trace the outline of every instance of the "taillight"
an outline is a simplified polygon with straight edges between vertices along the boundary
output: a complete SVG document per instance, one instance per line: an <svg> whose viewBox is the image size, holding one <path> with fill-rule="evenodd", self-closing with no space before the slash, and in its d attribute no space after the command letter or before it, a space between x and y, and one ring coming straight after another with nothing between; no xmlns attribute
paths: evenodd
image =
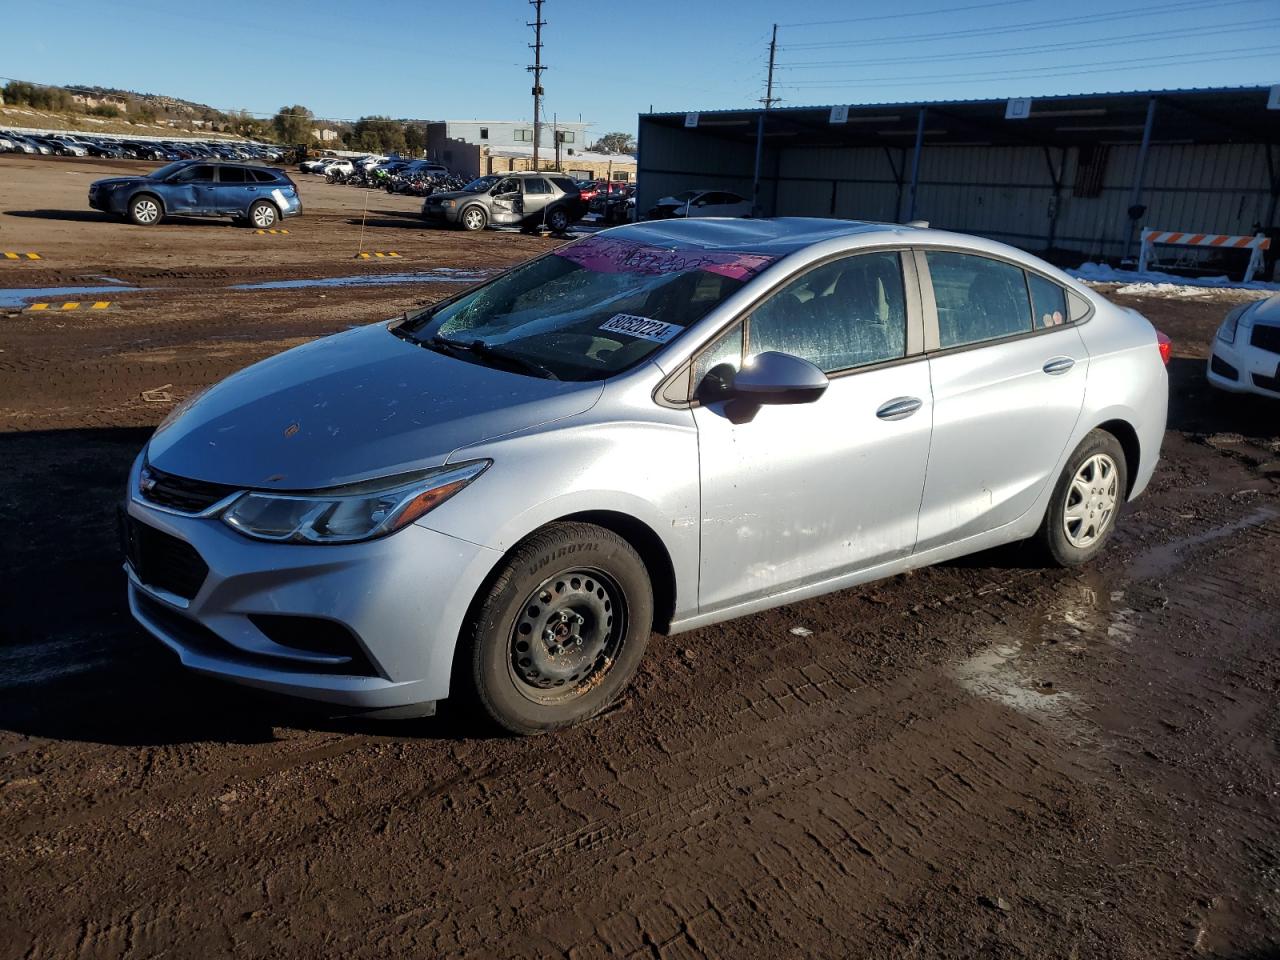
<svg viewBox="0 0 1280 960"><path fill-rule="evenodd" d="M1159 352L1163 363L1167 366L1171 359L1172 343L1171 338L1162 332L1157 330L1157 340Z"/></svg>

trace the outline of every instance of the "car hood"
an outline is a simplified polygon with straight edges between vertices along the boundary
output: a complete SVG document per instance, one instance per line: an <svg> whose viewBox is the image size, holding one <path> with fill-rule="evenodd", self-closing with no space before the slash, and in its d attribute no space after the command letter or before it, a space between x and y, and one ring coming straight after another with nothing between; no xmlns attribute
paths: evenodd
<svg viewBox="0 0 1280 960"><path fill-rule="evenodd" d="M1257 301L1245 310L1240 317L1241 324L1246 326L1257 325L1280 325L1280 295L1276 295L1264 300Z"/></svg>
<svg viewBox="0 0 1280 960"><path fill-rule="evenodd" d="M426 199L433 202L451 199L456 200L464 198L478 198L486 195L481 193L462 191L451 191L449 192L441 192L429 194Z"/></svg>
<svg viewBox="0 0 1280 960"><path fill-rule="evenodd" d="M314 341L244 369L187 402L155 432L148 448L148 461L160 470L202 481L264 489L310 490L442 465L456 449L574 415L592 407L604 387L600 382L561 382L495 369L431 351L393 335L385 324L375 324Z"/></svg>
<svg viewBox="0 0 1280 960"><path fill-rule="evenodd" d="M102 187L141 183L147 181L147 178L142 176L128 176L126 177L120 177L100 179L92 182L91 186L100 188Z"/></svg>

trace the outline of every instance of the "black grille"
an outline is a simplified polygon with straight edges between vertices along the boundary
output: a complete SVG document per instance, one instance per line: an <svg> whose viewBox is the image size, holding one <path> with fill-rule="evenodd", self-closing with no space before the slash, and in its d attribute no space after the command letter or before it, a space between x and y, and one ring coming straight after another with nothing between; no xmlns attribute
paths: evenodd
<svg viewBox="0 0 1280 960"><path fill-rule="evenodd" d="M336 621L316 617L270 614L250 614L249 620L273 642L299 651L348 658L345 664L324 665L321 669L330 669L346 674L372 676L378 675L354 635L344 626Z"/></svg>
<svg viewBox="0 0 1280 960"><path fill-rule="evenodd" d="M1239 372L1235 367L1223 360L1215 354L1211 358L1211 370L1216 374L1230 380L1239 380Z"/></svg>
<svg viewBox="0 0 1280 960"><path fill-rule="evenodd" d="M198 513L237 491L237 487L184 478L161 471L150 465L145 465L140 478L140 491L144 499L155 504L188 513Z"/></svg>
<svg viewBox="0 0 1280 960"><path fill-rule="evenodd" d="M1262 374L1254 373L1252 379L1254 385L1260 388L1275 392L1280 392L1280 376L1267 376Z"/></svg>
<svg viewBox="0 0 1280 960"><path fill-rule="evenodd" d="M1270 326L1263 325L1254 327L1252 331L1251 344L1256 347L1275 353L1280 353L1280 326Z"/></svg>
<svg viewBox="0 0 1280 960"><path fill-rule="evenodd" d="M186 542L126 516L124 532L126 554L134 573L142 583L189 600L196 596L208 573L208 567L194 548Z"/></svg>
<svg viewBox="0 0 1280 960"><path fill-rule="evenodd" d="M331 665L327 664L311 664L245 651L229 643L202 623L171 609L148 597L140 595L135 598L142 615L184 646L211 657L266 667L275 671L300 675L315 674L377 676L376 672L363 656L359 663Z"/></svg>

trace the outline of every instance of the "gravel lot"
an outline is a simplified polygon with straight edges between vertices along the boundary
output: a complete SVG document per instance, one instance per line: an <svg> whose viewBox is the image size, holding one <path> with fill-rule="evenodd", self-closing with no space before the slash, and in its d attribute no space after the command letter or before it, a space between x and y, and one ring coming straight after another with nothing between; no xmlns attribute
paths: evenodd
<svg viewBox="0 0 1280 960"><path fill-rule="evenodd" d="M585 728L533 740L480 739L452 716L399 723L328 719L185 674L127 616L112 512L131 458L174 401L244 365L310 338L389 316L458 288L449 281L232 290L239 283L501 268L556 242L509 233L470 235L421 227L413 198L371 195L363 249L400 252L401 258L357 262L363 193L298 175L307 212L275 237L208 220L132 228L86 209L89 181L141 165L0 156L0 249L40 252L42 261L0 262L0 287L131 286L111 312L36 314L0 309L0 613L0 956L31 957L1062 957L1280 956L1280 664L1275 655L1280 623L1280 425L1274 405L1213 400L1202 380L1204 348L1226 307L1213 299L1126 299L1174 337L1171 418L1160 469L1099 564L1070 572L1037 568L1019 548L999 551L672 638L655 637L632 690L605 716Z"/></svg>

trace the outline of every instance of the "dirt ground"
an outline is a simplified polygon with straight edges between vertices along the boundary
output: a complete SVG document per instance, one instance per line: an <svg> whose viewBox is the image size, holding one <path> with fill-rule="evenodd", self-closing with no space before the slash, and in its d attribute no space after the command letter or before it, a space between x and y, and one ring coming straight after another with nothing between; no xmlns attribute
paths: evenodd
<svg viewBox="0 0 1280 960"><path fill-rule="evenodd" d="M0 905L0 957L903 957L1280 957L1280 664L1275 655L1280 616L1280 426L1274 405L1212 399L1202 377L1204 348L1226 308L1213 300L1126 299L1174 337L1171 416L1161 465L1148 492L1127 510L1101 562L1072 572L1042 569L1014 547L672 638L655 637L634 686L610 712L585 728L534 740L485 739L449 716L400 723L329 719L186 674L128 618L112 513L131 459L176 399L254 360L316 336L392 315L458 288L450 282L231 291L235 283L497 267L536 254L552 241L493 231L475 237L421 227L412 198L371 196L363 248L402 253L397 260L357 261L363 193L299 176L307 213L277 237L194 219L145 230L110 221L86 209L87 183L129 164L0 157L0 250L40 252L42 261L0 262L3 288L128 284L109 313L0 314Z"/></svg>

